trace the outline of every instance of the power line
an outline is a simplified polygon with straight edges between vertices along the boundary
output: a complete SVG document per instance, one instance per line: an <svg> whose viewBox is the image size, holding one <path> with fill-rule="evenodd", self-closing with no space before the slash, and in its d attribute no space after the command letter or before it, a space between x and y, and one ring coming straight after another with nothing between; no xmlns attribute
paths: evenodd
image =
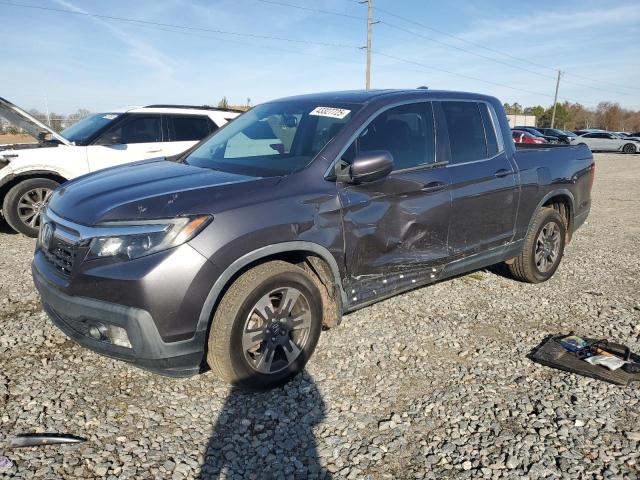
<svg viewBox="0 0 640 480"><path fill-rule="evenodd" d="M406 22L457 40L459 41L515 60L555 72L557 68L552 67L504 52L484 45L479 43L467 40L463 38L424 24L379 7L373 9ZM623 88L633 90L638 90L638 88L597 80L584 76L572 73L568 73L563 71L563 73L578 78L605 85L612 85L619 88ZM597 88L590 86L575 82L565 80L566 82L589 88ZM627 93L621 93L624 95L630 95ZM357 3L357 0L350 0ZM549 78L555 78L553 75Z"/></svg>
<svg viewBox="0 0 640 480"><path fill-rule="evenodd" d="M389 23L385 21L381 21L382 24L386 26L418 37L444 46L453 49L498 63L516 69L522 70L531 74L547 78L554 79L554 76L544 74L516 65L488 56L457 46L444 42L438 40L432 37L429 37L408 29Z"/></svg>
<svg viewBox="0 0 640 480"><path fill-rule="evenodd" d="M90 13L58 8L40 6L0 0L0 4L16 7L34 9L79 16L92 17L115 21L131 23L149 28L176 33L197 35L191 32L207 32L221 35L236 36L258 39L265 39L300 44L319 45L339 48L356 49L361 49L361 46L337 43L322 42L268 35L246 33L215 29L185 25L171 24L132 18ZM431 66L415 61L377 52L378 55L430 69L469 79L545 97L550 97L550 95L510 86L505 84L490 81ZM385 24L392 27L437 43L494 61L538 75L548 77L555 78L517 66L452 45L434 39L396 25L383 22ZM255 0L262 3L282 6L331 15L335 15L352 19L363 20L363 17L326 10L299 6L277 0ZM454 36L409 20L405 19L424 27L452 37L459 38ZM383 9L375 8L378 10L399 18L405 18ZM287 50L291 53L301 53L296 51ZM351 0L357 3L363 3L358 0Z"/></svg>
<svg viewBox="0 0 640 480"><path fill-rule="evenodd" d="M367 20L363 17L349 14L333 11L302 6L279 1L273 0L254 0L262 3L281 6L292 8L300 10L313 12L342 17L359 20Z"/></svg>
<svg viewBox="0 0 640 480"><path fill-rule="evenodd" d="M378 22L388 27L435 43L453 49L491 61L508 67L521 70L534 75L555 80L555 75L551 75L545 74L489 56L458 46L447 43L392 23L385 20L379 20ZM547 69L555 72L557 69L520 57L516 56L488 47L479 43L470 41L444 31L437 29L382 8L372 6L371 8L378 11L428 30L435 32L468 44L518 61L527 63L537 67ZM255 0L259 2L307 11L359 20L366 20L362 17L323 9L312 8L274 0ZM600 91L601 89L597 87L580 83L565 79L565 82L582 87ZM633 94L626 92L616 92L611 92L621 95L633 96ZM355 3L359 4L368 3L367 1L351 0ZM584 76L583 78L593 82L598 82Z"/></svg>
<svg viewBox="0 0 640 480"><path fill-rule="evenodd" d="M443 42L433 38L418 33L408 29L391 24L385 21L379 22L387 26L416 36L450 48L483 58L509 67L525 71L531 74L555 80L556 76L552 75L543 74L527 68L522 67L491 57L460 47ZM586 88L601 91L601 88L572 81L565 80L565 82ZM612 93L628 96L635 96L635 95L627 92L623 92L608 90Z"/></svg>
<svg viewBox="0 0 640 480"><path fill-rule="evenodd" d="M384 57L405 63L412 64L427 69L441 72L475 81L477 81L518 91L530 94L553 98L553 95L548 94L515 87L505 84L475 77L457 72L452 71L429 65L416 61L383 53L382 52L374 51L376 55ZM564 100L575 102L577 101L563 97Z"/></svg>
<svg viewBox="0 0 640 480"><path fill-rule="evenodd" d="M182 25L157 22L139 19L91 13L51 7L47 7L4 1L0 1L0 4L16 7L33 9L80 16L90 17L123 22L181 29L192 31L200 31L225 35L281 41L293 43L344 48L356 49L360 46L338 43L322 42L268 35L247 33Z"/></svg>

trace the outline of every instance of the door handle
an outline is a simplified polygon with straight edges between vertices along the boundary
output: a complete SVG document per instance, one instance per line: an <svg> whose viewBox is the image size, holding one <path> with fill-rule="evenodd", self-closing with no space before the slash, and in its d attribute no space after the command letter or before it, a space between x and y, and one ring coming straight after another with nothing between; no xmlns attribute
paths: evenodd
<svg viewBox="0 0 640 480"><path fill-rule="evenodd" d="M158 153L162 151L162 149L150 149L152 150L147 150L146 154L147 153Z"/></svg>
<svg viewBox="0 0 640 480"><path fill-rule="evenodd" d="M513 172L507 169L500 169L494 173L494 177L499 178L505 177Z"/></svg>
<svg viewBox="0 0 640 480"><path fill-rule="evenodd" d="M434 181L426 184L420 189L423 192L430 193L439 191L444 189L447 187L447 183L439 181Z"/></svg>

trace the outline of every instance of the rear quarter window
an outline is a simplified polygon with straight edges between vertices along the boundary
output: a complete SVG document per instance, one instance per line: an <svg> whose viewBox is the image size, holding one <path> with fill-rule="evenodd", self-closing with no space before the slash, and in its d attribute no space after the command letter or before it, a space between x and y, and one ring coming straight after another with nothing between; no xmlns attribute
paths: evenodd
<svg viewBox="0 0 640 480"><path fill-rule="evenodd" d="M207 136L215 129L212 122L207 117L197 116L170 116L168 118L171 141L197 141L201 140Z"/></svg>
<svg viewBox="0 0 640 480"><path fill-rule="evenodd" d="M442 106L448 131L452 163L460 163L487 158L487 145L482 117L477 102L443 101Z"/></svg>

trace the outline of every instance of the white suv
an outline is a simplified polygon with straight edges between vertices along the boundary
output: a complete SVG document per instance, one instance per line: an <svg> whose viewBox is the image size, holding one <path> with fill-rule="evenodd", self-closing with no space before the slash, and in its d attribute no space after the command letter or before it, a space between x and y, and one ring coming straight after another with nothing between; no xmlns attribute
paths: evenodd
<svg viewBox="0 0 640 480"><path fill-rule="evenodd" d="M241 113L237 111L228 109L174 105L154 105L123 110L114 110L89 116L59 133L55 132L20 108L0 97L0 115L17 127L22 128L40 141L36 144L0 145L0 203L5 220L15 230L29 236L38 236L40 210L58 184L90 172L135 161L161 157L170 157L184 152Z"/></svg>

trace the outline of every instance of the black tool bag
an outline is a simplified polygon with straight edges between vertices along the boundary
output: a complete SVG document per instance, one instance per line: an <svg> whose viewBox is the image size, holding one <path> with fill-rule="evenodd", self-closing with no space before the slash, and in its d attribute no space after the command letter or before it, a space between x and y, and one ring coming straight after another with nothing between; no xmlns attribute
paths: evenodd
<svg viewBox="0 0 640 480"><path fill-rule="evenodd" d="M606 341L582 337L590 346L594 346L634 363L613 371L601 365L593 365L585 361L580 352L573 352L566 349L559 341L572 334L564 334L550 335L537 347L529 354L529 358L537 363L554 368L624 386L631 382L640 380L640 374L637 370L637 365L640 365L640 355L630 353L629 349L624 345Z"/></svg>

